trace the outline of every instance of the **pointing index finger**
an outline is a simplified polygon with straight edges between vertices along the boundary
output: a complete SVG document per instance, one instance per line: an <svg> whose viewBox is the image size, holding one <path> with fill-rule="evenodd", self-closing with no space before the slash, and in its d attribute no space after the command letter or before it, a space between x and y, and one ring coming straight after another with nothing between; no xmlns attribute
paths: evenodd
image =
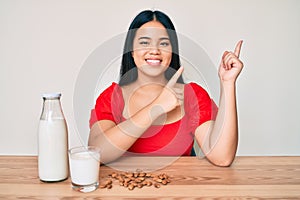
<svg viewBox="0 0 300 200"><path fill-rule="evenodd" d="M175 85L178 79L182 73L183 72L183 68L182 65L172 77L167 84L167 86L171 86Z"/></svg>
<svg viewBox="0 0 300 200"><path fill-rule="evenodd" d="M243 40L240 40L237 44L234 51L234 53L238 58L240 55L241 48L243 41Z"/></svg>

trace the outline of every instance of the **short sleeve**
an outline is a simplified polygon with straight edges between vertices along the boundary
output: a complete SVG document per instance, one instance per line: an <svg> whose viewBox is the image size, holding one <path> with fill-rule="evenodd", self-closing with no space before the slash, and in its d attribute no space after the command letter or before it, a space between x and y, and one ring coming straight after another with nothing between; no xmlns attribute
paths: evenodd
<svg viewBox="0 0 300 200"><path fill-rule="evenodd" d="M105 89L99 96L96 101L95 107L91 110L90 123L90 128L96 122L102 120L110 120L116 123L120 120L121 115L123 108L123 101L121 89L116 83L112 83L112 85Z"/></svg>
<svg viewBox="0 0 300 200"><path fill-rule="evenodd" d="M196 128L197 127L203 123L210 120L215 120L218 109L217 105L215 103L210 97L206 90L199 85L195 83L188 83L190 84L186 84L185 89L185 98L184 98L186 102L185 105L185 110L187 110L189 118L189 120L192 126Z"/></svg>

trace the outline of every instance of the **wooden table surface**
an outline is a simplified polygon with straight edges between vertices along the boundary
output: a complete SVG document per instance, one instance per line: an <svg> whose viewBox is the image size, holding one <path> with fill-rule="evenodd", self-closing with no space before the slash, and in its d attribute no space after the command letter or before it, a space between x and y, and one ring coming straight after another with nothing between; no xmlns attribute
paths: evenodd
<svg viewBox="0 0 300 200"><path fill-rule="evenodd" d="M123 159L112 166L100 166L100 179L102 180L112 172L118 170L150 170L153 174L167 173L171 178L171 183L164 185L159 188L151 187L136 188L132 191L113 182L113 187L110 189L97 189L96 191L88 193L82 193L72 190L71 185L70 178L65 181L57 183L44 183L39 180L38 175L37 157L33 156L0 156L0 199L139 199L225 199L300 199L300 157L237 157L232 166L226 168L213 166L207 160L194 157L166 158L161 157L141 158L134 158L128 157Z"/></svg>

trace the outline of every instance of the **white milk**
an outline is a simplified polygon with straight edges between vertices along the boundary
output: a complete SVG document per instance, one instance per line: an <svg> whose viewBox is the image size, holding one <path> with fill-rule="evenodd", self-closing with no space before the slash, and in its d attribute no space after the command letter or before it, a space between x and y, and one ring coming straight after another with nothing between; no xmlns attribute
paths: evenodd
<svg viewBox="0 0 300 200"><path fill-rule="evenodd" d="M64 119L57 119L53 120L40 120L39 127L39 133L38 138L39 142L38 155L38 162L39 176L42 181L60 181L66 179L68 176L68 154L67 127Z"/></svg>
<svg viewBox="0 0 300 200"><path fill-rule="evenodd" d="M71 153L70 158L70 171L71 175L72 183L79 185L88 185L93 184L98 182L99 178L99 163L100 165L99 159L100 157L99 152L88 151L84 152Z"/></svg>

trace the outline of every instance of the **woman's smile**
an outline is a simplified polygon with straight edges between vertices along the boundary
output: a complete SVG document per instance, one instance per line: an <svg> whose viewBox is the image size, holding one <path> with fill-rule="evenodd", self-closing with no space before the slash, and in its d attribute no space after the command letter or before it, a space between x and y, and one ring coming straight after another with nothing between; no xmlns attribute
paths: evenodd
<svg viewBox="0 0 300 200"><path fill-rule="evenodd" d="M153 58L148 58L150 59L145 59L145 61L146 61L148 65L153 66L160 66L162 62L162 60L161 59Z"/></svg>

